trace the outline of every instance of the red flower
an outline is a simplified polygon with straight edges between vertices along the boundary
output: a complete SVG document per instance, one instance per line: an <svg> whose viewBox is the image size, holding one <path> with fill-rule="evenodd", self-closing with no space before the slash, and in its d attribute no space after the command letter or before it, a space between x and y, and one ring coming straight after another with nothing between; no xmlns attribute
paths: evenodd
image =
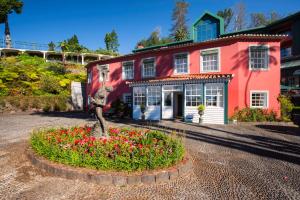
<svg viewBox="0 0 300 200"><path fill-rule="evenodd" d="M141 150L143 147L143 145L142 144L138 144L138 146Z"/></svg>

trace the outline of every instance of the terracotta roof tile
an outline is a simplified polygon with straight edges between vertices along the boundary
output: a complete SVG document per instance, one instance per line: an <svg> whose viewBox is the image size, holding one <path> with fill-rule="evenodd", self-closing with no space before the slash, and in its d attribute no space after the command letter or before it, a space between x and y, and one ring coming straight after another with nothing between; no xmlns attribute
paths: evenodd
<svg viewBox="0 0 300 200"><path fill-rule="evenodd" d="M160 77L156 78L139 80L135 81L131 81L125 82L130 85L141 84L147 84L163 82L176 81L180 81L199 80L216 79L227 78L225 79L230 79L235 75L231 74L227 74L213 73L210 73L206 74L193 74L177 75L173 75L166 77Z"/></svg>

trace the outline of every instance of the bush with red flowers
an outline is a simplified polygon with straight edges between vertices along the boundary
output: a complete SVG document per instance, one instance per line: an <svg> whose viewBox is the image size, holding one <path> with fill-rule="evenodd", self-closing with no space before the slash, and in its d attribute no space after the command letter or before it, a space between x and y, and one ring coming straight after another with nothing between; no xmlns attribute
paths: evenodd
<svg viewBox="0 0 300 200"><path fill-rule="evenodd" d="M53 161L80 167L86 167L104 170L131 171L137 171L162 168L171 166L182 160L184 156L184 147L180 138L169 136L159 131L124 128L109 128L109 137L96 138L92 136L92 129L89 127L74 127L67 129L63 128L59 129L52 129L35 132L32 134L31 141L32 148L39 154Z"/></svg>

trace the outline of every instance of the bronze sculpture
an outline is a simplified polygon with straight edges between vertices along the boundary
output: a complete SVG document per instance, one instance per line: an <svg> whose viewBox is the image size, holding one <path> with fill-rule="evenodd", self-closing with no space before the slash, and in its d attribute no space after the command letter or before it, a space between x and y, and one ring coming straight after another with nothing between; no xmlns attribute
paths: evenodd
<svg viewBox="0 0 300 200"><path fill-rule="evenodd" d="M112 91L112 89L111 87L107 87L105 86L105 82L107 78L109 70L107 65L97 66L99 76L103 77L102 78L101 86L100 87L93 97L90 96L91 102L95 107L95 114L97 119L99 123L97 124L96 125L94 129L94 135L97 136L103 136L107 137L109 136L107 132L106 121L104 117L103 116L103 108L106 104L106 101L108 93ZM97 126L98 124L98 128Z"/></svg>

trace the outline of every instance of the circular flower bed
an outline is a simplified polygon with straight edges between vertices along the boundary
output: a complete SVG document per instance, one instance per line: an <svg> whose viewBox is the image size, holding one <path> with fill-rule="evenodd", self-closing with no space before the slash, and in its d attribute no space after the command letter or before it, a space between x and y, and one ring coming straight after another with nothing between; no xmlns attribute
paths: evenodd
<svg viewBox="0 0 300 200"><path fill-rule="evenodd" d="M88 127L73 127L68 129L63 128L57 129L52 129L35 132L32 134L31 141L32 148L39 154L51 160L70 165L105 170L130 171L137 171L162 168L171 166L182 160L184 156L184 148L181 140L176 137L171 137L159 131L133 129L125 128L109 128L109 138L104 137L100 138L96 138L92 136L92 128Z"/></svg>

